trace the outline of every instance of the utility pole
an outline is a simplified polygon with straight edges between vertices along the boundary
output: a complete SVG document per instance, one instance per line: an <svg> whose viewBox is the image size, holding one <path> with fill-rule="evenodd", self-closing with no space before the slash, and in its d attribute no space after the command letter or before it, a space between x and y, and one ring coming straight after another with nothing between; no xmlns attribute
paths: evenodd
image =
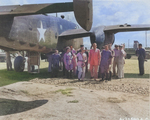
<svg viewBox="0 0 150 120"><path fill-rule="evenodd" d="M129 45L130 39L128 39L128 47L129 49Z"/></svg>
<svg viewBox="0 0 150 120"><path fill-rule="evenodd" d="M56 13L56 18L57 16L57 11Z"/></svg>
<svg viewBox="0 0 150 120"><path fill-rule="evenodd" d="M147 31L145 31L145 47L147 47Z"/></svg>

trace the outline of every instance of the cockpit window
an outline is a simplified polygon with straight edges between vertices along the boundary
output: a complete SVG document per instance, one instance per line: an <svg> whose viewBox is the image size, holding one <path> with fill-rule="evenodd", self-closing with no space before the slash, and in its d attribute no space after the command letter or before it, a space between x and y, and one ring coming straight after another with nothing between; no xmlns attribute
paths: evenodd
<svg viewBox="0 0 150 120"><path fill-rule="evenodd" d="M70 29L77 29L77 28L76 24L73 23L69 21L59 18L58 21L59 19L58 28L59 34Z"/></svg>

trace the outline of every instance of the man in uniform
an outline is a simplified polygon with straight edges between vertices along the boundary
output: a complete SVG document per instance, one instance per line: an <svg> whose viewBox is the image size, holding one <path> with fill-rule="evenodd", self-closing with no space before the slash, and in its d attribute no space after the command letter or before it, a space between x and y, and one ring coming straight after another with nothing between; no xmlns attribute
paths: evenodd
<svg viewBox="0 0 150 120"><path fill-rule="evenodd" d="M112 44L109 44L108 46L111 53L111 56L109 60L109 76L108 80L111 80L112 74L112 64L113 56L115 55L114 52L111 47L112 47Z"/></svg>
<svg viewBox="0 0 150 120"><path fill-rule="evenodd" d="M87 48L85 46L85 53L87 57L87 62L85 63L86 65L86 74L88 71L88 60L89 54Z"/></svg>
<svg viewBox="0 0 150 120"><path fill-rule="evenodd" d="M59 65L60 59L61 59L59 54L58 53L58 49L57 51L56 49L54 54L52 54L52 76L57 77L59 70Z"/></svg>
<svg viewBox="0 0 150 120"><path fill-rule="evenodd" d="M82 51L83 49L84 51L84 45L80 45L80 49L76 52L78 53Z"/></svg>
<svg viewBox="0 0 150 120"><path fill-rule="evenodd" d="M74 50L73 46L70 46L70 51L73 57L73 68L74 76L76 76L76 73L77 63L75 55L76 53L75 48Z"/></svg>
<svg viewBox="0 0 150 120"><path fill-rule="evenodd" d="M100 51L101 50L97 49L97 44L95 43L93 43L92 47L93 45L93 49L90 50L89 55L89 60L88 60L90 65L91 79L94 78L94 80L96 80L98 76L98 67L100 63L101 58Z"/></svg>
<svg viewBox="0 0 150 120"><path fill-rule="evenodd" d="M80 51L77 55L77 60L78 58L77 62L78 61L77 65L78 67L78 80L84 80L86 67L87 56L84 49L82 49L81 52Z"/></svg>
<svg viewBox="0 0 150 120"><path fill-rule="evenodd" d="M66 52L66 47L64 47L61 54L61 61L63 64L63 77L65 77L66 73L66 71L64 61L64 55Z"/></svg>
<svg viewBox="0 0 150 120"><path fill-rule="evenodd" d="M139 47L136 51L136 55L138 56L139 66L139 75L143 75L144 73L144 65L145 55L145 51L142 47L142 44L139 44Z"/></svg>
<svg viewBox="0 0 150 120"><path fill-rule="evenodd" d="M52 56L53 52L51 48L48 54L47 52L47 60L49 63L48 70L49 74L52 70L51 68L52 62Z"/></svg>
<svg viewBox="0 0 150 120"><path fill-rule="evenodd" d="M114 51L114 55L113 66L113 77L116 77L117 76L116 71L116 66L117 68L117 72L118 70L118 63L119 53L119 49L118 45L115 45L115 49L112 51Z"/></svg>
<svg viewBox="0 0 150 120"><path fill-rule="evenodd" d="M105 49L103 51L102 49L101 57L100 70L102 78L102 81L104 81L104 77L106 77L106 80L109 80L109 68L110 62L112 57L111 52L109 49L108 45L105 45Z"/></svg>
<svg viewBox="0 0 150 120"><path fill-rule="evenodd" d="M73 58L74 54L70 52L70 50L71 52L70 47L66 47L66 53L64 55L64 59L63 57L65 66L67 78L72 78L73 64Z"/></svg>
<svg viewBox="0 0 150 120"><path fill-rule="evenodd" d="M126 51L125 53L123 45L119 45L119 51L118 64L118 78L120 79L124 78L124 67L125 61Z"/></svg>

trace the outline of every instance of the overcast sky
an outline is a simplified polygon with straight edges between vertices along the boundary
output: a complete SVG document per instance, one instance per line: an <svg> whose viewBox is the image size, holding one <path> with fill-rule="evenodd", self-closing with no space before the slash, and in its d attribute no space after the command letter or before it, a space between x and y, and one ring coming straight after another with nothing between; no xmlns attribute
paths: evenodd
<svg viewBox="0 0 150 120"><path fill-rule="evenodd" d="M104 25L109 26L107 25L126 24L124 23L133 24L150 24L150 0L93 0L93 27L99 26L100 25ZM129 32L117 33L115 36L115 44L119 44L124 43L126 44L126 47L132 47L133 45L133 41L136 40L137 40L145 46L145 37L146 39L145 31L141 31L143 32ZM47 3L66 2L71 2L74 0L0 0L0 5L11 5L22 4L20 5L26 4L30 4ZM65 13L61 13L57 15L59 16L62 14L66 15L65 16L65 19L72 21L76 23L73 12L69 12ZM88 38L84 38L84 42L85 46L89 47L90 45L90 39ZM147 31L147 46L149 46L150 48L150 31ZM129 45L128 43L129 41Z"/></svg>

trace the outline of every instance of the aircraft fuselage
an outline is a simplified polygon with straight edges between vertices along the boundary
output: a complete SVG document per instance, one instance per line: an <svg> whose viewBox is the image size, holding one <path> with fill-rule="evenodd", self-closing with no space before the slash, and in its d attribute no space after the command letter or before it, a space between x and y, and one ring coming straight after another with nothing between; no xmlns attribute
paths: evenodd
<svg viewBox="0 0 150 120"><path fill-rule="evenodd" d="M61 47L60 45L57 45L58 39L59 34L60 34L65 31L71 29L77 29L78 27L77 25L69 21L56 17L52 16L38 15L32 15L28 16L18 16L13 18L11 17L7 17L7 20L5 17L1 18L0 19L0 48L4 49L5 50L20 50L33 51L42 52L47 48L56 48L56 46L59 50L62 49L62 45L64 47L68 45L72 45L76 48L79 48L80 44L83 44L83 41L80 37L80 40L76 41L75 39L69 40L59 40L60 43L62 41ZM45 46L44 48L42 47Z"/></svg>

